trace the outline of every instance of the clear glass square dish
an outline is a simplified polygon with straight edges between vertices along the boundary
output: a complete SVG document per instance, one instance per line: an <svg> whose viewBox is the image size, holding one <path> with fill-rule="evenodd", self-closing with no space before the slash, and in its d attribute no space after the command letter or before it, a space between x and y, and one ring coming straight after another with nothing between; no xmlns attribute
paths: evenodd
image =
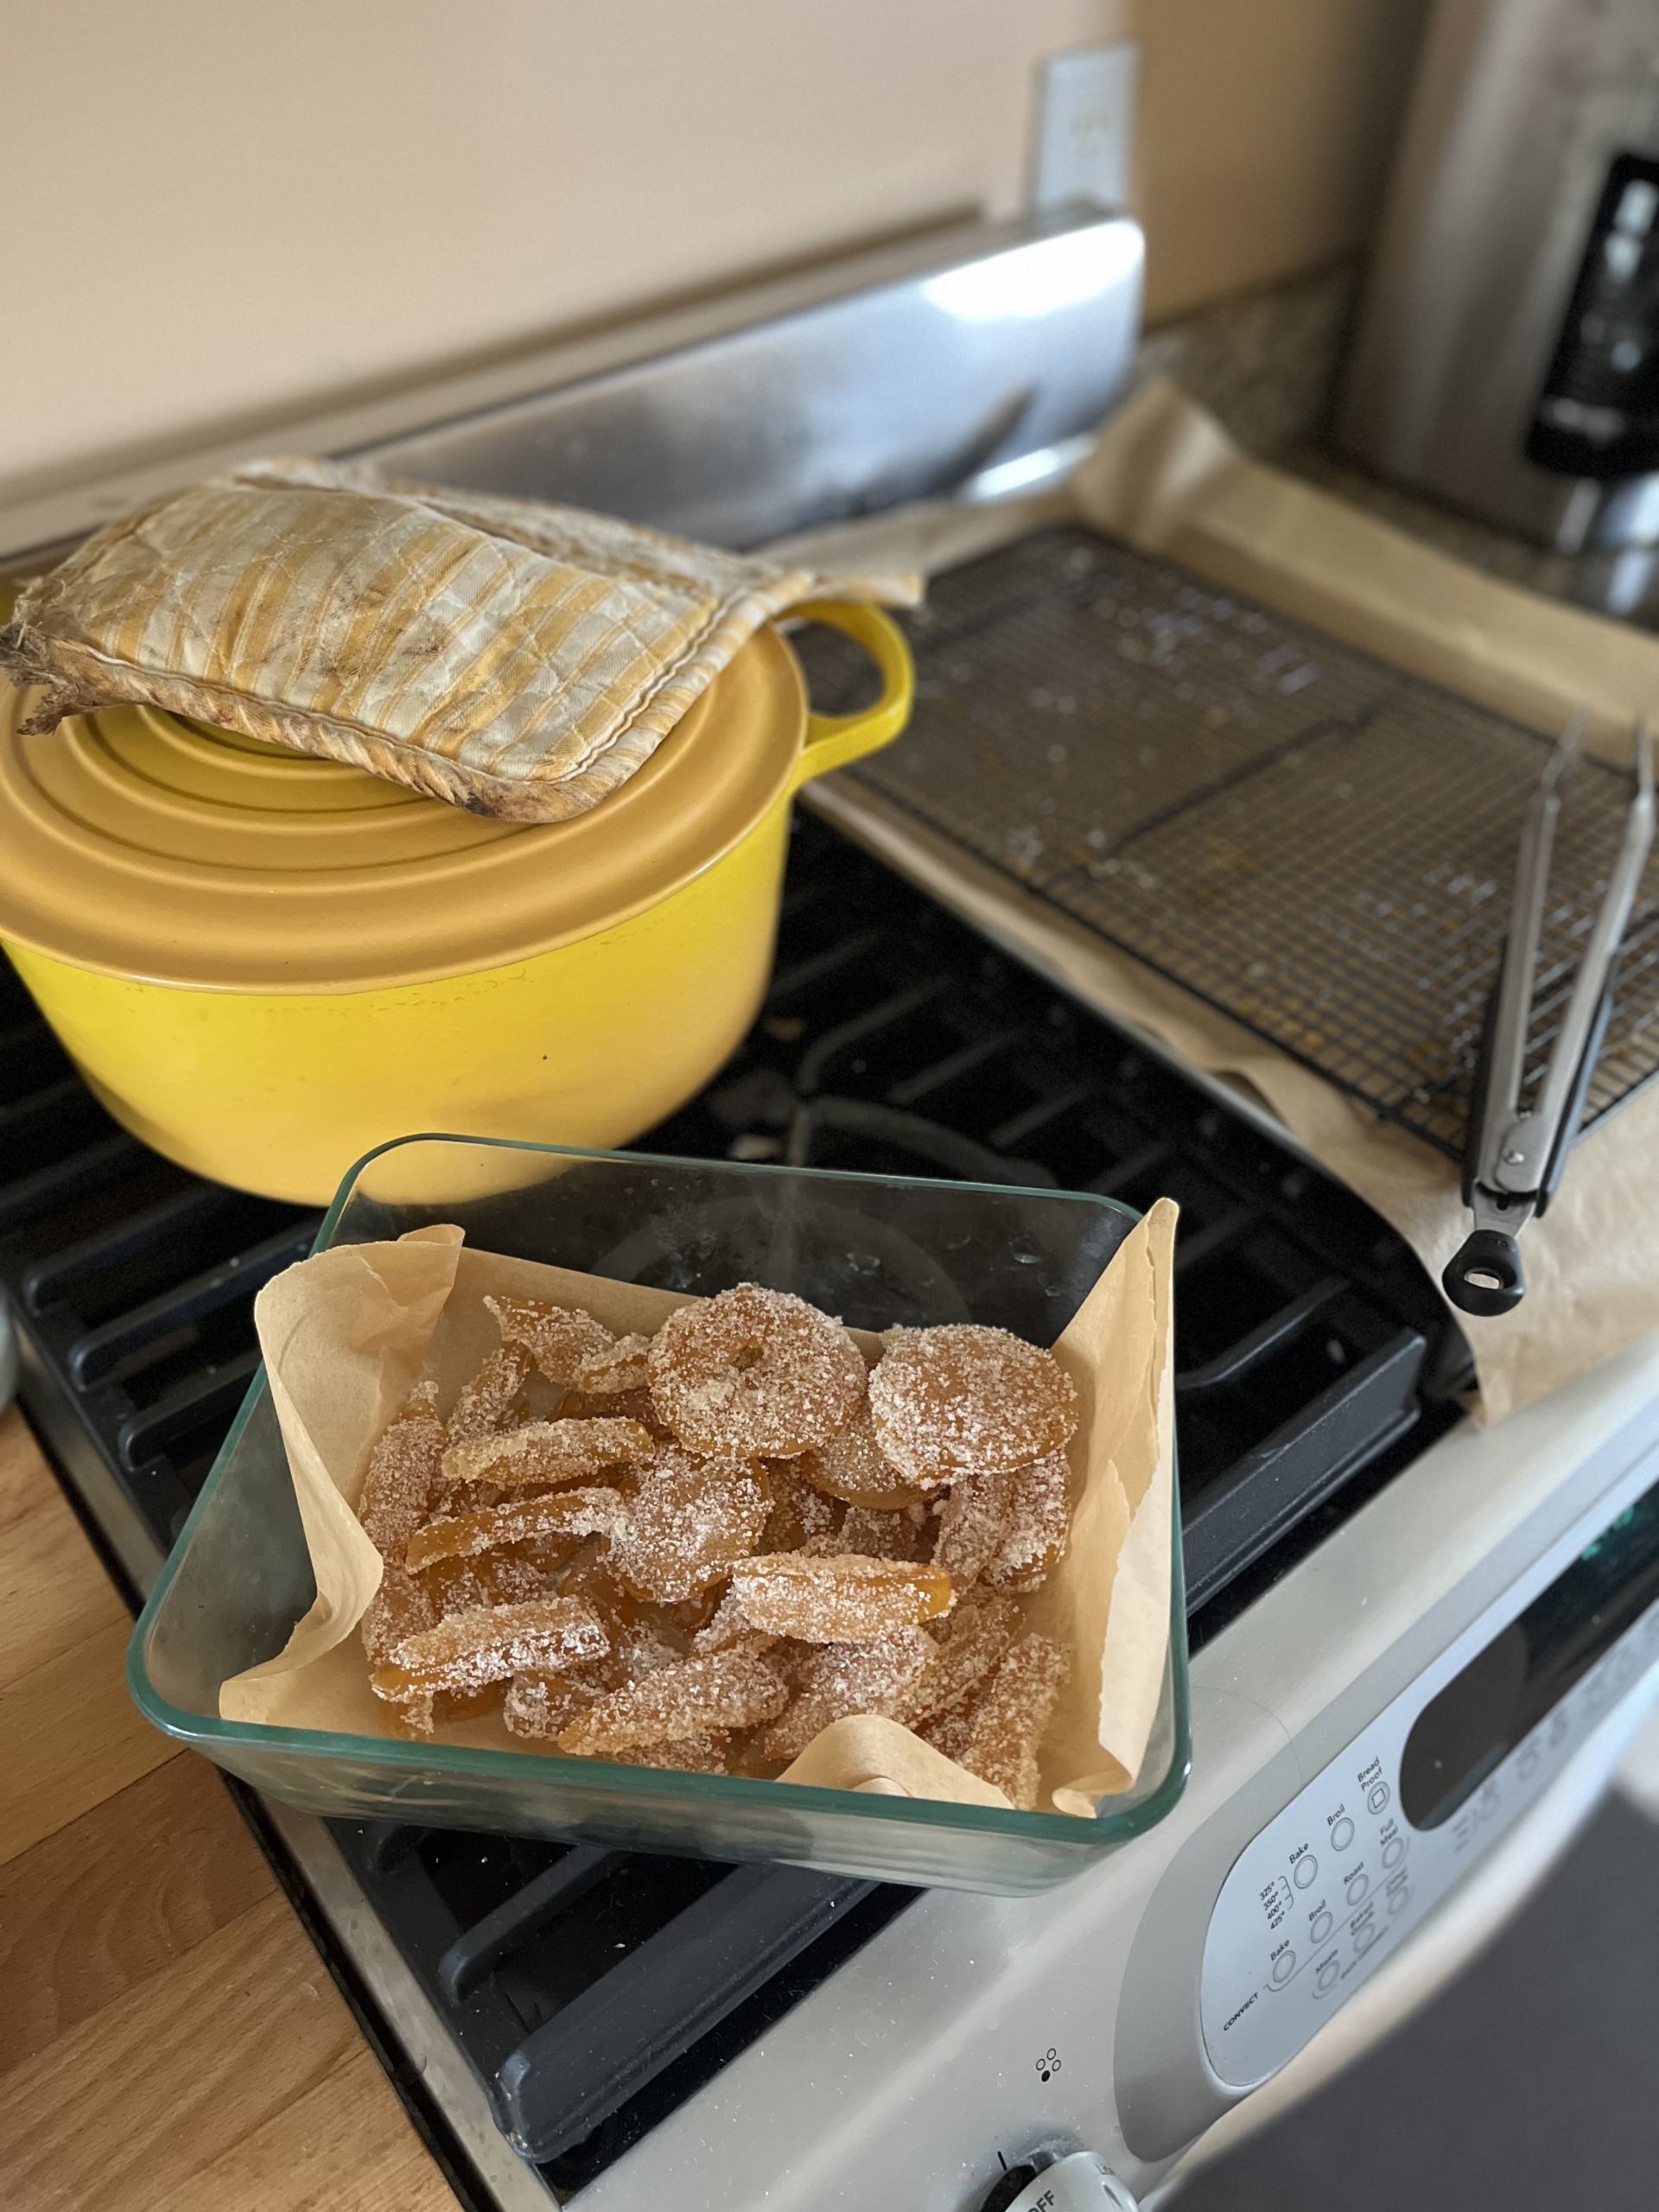
<svg viewBox="0 0 1659 2212"><path fill-rule="evenodd" d="M772 1859L887 1880L1017 1894L1055 1885L1165 1815L1184 1788L1191 1753L1179 1510L1175 1516L1170 1637L1160 1706L1140 1779L1090 1820L563 1758L538 1750L497 1751L224 1721L218 1713L220 1683L279 1651L315 1590L280 1431L262 1373L255 1381L135 1630L128 1659L130 1693L150 1722L270 1796L320 1815L513 1833L725 1860ZM552 1148L435 1136L405 1139L369 1155L347 1175L315 1248L387 1239L434 1221L458 1222L474 1247L668 1289L708 1295L747 1279L794 1291L860 1327L976 1320L1046 1344L1057 1338L1138 1217L1112 1200L1085 1194Z"/></svg>

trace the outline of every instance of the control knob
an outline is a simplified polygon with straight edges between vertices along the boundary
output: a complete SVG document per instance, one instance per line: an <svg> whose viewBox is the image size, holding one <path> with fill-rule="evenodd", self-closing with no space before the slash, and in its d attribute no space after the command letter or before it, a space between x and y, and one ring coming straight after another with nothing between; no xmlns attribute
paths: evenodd
<svg viewBox="0 0 1659 2212"><path fill-rule="evenodd" d="M1052 2159L1039 2155L1004 2171L983 2201L979 2212L1140 2212L1136 2200L1096 2153L1082 2152Z"/></svg>

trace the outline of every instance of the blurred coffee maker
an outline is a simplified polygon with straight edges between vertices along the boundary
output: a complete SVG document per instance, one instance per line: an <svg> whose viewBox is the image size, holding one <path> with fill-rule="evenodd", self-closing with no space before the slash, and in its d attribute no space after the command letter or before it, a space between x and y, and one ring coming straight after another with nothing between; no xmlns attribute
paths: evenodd
<svg viewBox="0 0 1659 2212"><path fill-rule="evenodd" d="M1659 0L1437 0L1429 26L1337 418L1341 442L1375 467L1562 550L1659 545Z"/></svg>

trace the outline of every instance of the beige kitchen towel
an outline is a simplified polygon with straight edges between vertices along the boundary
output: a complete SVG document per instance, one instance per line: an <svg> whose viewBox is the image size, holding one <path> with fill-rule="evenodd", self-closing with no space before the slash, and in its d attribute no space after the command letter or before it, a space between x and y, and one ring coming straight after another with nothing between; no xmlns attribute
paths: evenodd
<svg viewBox="0 0 1659 2212"><path fill-rule="evenodd" d="M1203 407L1163 380L1147 384L1104 424L1093 448L1064 486L994 507L939 501L792 538L769 550L791 561L917 566L931 575L1055 523L1083 521L1299 619L1478 703L1553 735L1580 706L1589 715L1589 743L1605 760L1626 763L1637 718L1659 710L1659 638L1488 577L1340 499L1249 457ZM813 793L812 803L966 909L1088 1001L1127 1019L1198 1068L1248 1083L1311 1155L1368 1200L1416 1250L1434 1281L1470 1228L1453 1161L859 784L835 777ZM1481 1417L1494 1421L1550 1392L1659 1325L1659 1088L1601 1123L1577 1147L1553 1207L1521 1236L1529 1293L1513 1313L1488 1320L1458 1314L1477 1361Z"/></svg>
<svg viewBox="0 0 1659 2212"><path fill-rule="evenodd" d="M586 811L632 776L760 624L801 601L841 598L905 605L918 595L914 576L836 575L724 551L572 508L383 480L365 467L279 460L252 462L172 494L104 529L23 590L0 638L0 664L18 683L44 687L25 728L49 731L63 716L118 702L150 704L212 725L350 764L474 811L518 821L555 822Z"/></svg>

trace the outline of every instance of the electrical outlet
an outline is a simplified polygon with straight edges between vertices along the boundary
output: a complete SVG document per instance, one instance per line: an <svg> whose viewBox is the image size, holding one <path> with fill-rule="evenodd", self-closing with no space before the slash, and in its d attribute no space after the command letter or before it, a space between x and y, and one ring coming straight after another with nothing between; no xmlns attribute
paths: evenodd
<svg viewBox="0 0 1659 2212"><path fill-rule="evenodd" d="M1041 64L1032 200L1039 212L1081 201L1117 211L1125 205L1128 194L1135 103L1141 49L1134 41L1122 41L1052 55Z"/></svg>

